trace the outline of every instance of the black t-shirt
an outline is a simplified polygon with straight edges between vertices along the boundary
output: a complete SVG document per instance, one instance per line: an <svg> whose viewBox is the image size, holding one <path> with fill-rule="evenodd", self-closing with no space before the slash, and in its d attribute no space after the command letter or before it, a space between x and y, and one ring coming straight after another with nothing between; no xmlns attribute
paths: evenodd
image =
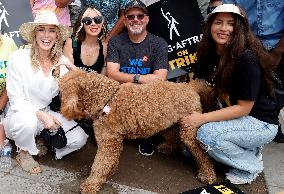
<svg viewBox="0 0 284 194"><path fill-rule="evenodd" d="M77 41L74 39L72 39L73 55L74 62L75 66L76 66L83 70L87 72L91 72L95 71L99 73L101 73L102 70L104 65L104 59L103 50L103 46L101 41L99 41L99 54L96 62L92 65L91 66L87 65L84 64L81 59L81 47L82 43Z"/></svg>
<svg viewBox="0 0 284 194"><path fill-rule="evenodd" d="M271 97L265 89L265 86L263 82L264 78L259 65L259 61L256 55L252 51L247 49L241 55L237 60L235 68L231 78L228 84L227 92L228 92L231 105L235 105L237 102L237 100L255 101L254 105L249 115L254 117L262 121L272 124L278 124L278 118L277 109L274 97ZM197 65L196 73L195 77L206 79L207 81L211 81L214 70L220 58L218 55L212 55L210 59L204 59L202 64ZM210 60L211 64L210 62L203 72L202 70L205 65L206 60Z"/></svg>
<svg viewBox="0 0 284 194"><path fill-rule="evenodd" d="M161 38L148 33L145 39L140 43L133 43L129 38L127 32L119 35L112 38L109 43L108 48L107 62L112 62L120 64L120 71L125 73L132 74L139 74L144 75L153 73L153 71L161 69L168 69L169 65L168 64L168 45L166 41Z"/></svg>
<svg viewBox="0 0 284 194"><path fill-rule="evenodd" d="M229 89L230 102L235 105L237 100L250 100L255 101L254 105L249 115L254 117L260 120L273 124L278 124L278 117L276 103L275 99L268 94L265 90L265 86L263 82L264 78L259 65L259 61L256 55L250 50L246 50L238 59L234 75L233 75Z"/></svg>

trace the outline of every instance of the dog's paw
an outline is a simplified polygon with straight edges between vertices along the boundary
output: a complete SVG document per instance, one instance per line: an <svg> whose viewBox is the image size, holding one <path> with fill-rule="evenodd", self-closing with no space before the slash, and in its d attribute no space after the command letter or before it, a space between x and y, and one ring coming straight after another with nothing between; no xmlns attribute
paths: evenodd
<svg viewBox="0 0 284 194"><path fill-rule="evenodd" d="M217 180L217 178L215 172L210 172L212 173L206 172L202 172L201 170L198 174L198 180L203 183L208 184L212 184L216 182Z"/></svg>
<svg viewBox="0 0 284 194"><path fill-rule="evenodd" d="M82 194L96 194L100 189L100 188L93 180L89 179L88 179L82 183L80 187L81 191Z"/></svg>

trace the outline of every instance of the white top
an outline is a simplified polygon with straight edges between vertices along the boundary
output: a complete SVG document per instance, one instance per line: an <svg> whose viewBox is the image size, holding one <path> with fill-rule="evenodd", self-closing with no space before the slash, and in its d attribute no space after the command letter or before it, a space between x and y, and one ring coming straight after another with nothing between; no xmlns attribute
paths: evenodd
<svg viewBox="0 0 284 194"><path fill-rule="evenodd" d="M53 77L51 71L49 72L48 76L45 76L41 68L38 70L34 70L31 65L30 53L30 49L21 49L12 53L8 61L7 68L7 72L6 87L10 106L8 110L8 116L10 112L27 111L33 111L35 115L39 109L46 108L51 102L53 97L55 97L58 93L58 84L56 78ZM66 57L62 56L60 60L66 61ZM61 65L60 67L65 67L66 72L66 67Z"/></svg>

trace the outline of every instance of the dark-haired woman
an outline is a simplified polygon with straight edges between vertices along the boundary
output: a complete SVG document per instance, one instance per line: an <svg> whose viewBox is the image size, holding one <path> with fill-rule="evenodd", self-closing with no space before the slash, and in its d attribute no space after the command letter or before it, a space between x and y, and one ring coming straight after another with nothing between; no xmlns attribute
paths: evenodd
<svg viewBox="0 0 284 194"><path fill-rule="evenodd" d="M106 29L103 16L95 7L87 7L81 12L75 24L73 38L69 38L66 42L64 49L64 55L77 67L87 72L91 72L95 71L102 74L106 75L106 64L105 59L107 51L107 46L105 42L103 42L106 33ZM85 131L87 133L92 136L94 132L93 131L92 120L85 119L81 119L78 123Z"/></svg>
<svg viewBox="0 0 284 194"><path fill-rule="evenodd" d="M105 58L107 49L106 44L102 41L105 37L105 33L106 31L103 17L99 11L93 7L88 7L82 11L78 19L74 28L74 37L67 40L64 49L64 55L68 57L71 62L72 63L79 68L89 72L95 71L99 73L105 74L106 70L105 69Z"/></svg>
<svg viewBox="0 0 284 194"><path fill-rule="evenodd" d="M263 63L268 55L262 46L259 40L255 38L250 30L247 18L242 10L238 7L232 4L223 4L214 9L212 13L208 15L201 43L200 43L198 52L199 64L196 69L195 76L206 80L212 84L218 98L221 106L218 110L202 114L195 112L183 118L182 123L185 127L191 126L200 127L197 134L198 140L206 147L208 154L218 161L232 167L226 175L226 178L235 184L240 184L251 183L263 169L263 164L260 151L264 144L269 143L277 133L278 115L275 102L273 95L273 79L271 75L272 67L268 64Z"/></svg>

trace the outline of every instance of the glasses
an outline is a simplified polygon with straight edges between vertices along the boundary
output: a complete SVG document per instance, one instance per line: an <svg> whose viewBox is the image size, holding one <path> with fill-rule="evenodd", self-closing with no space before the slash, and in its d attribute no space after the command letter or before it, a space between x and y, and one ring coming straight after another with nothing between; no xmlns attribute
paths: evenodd
<svg viewBox="0 0 284 194"><path fill-rule="evenodd" d="M86 25L91 25L94 20L95 25L96 24L101 24L103 21L103 17L101 16L97 16L92 18L90 17L86 17L82 19L82 23Z"/></svg>
<svg viewBox="0 0 284 194"><path fill-rule="evenodd" d="M139 14L137 15L126 15L125 17L129 20L131 21L135 19L136 18L139 20L143 20L144 18L147 14Z"/></svg>

